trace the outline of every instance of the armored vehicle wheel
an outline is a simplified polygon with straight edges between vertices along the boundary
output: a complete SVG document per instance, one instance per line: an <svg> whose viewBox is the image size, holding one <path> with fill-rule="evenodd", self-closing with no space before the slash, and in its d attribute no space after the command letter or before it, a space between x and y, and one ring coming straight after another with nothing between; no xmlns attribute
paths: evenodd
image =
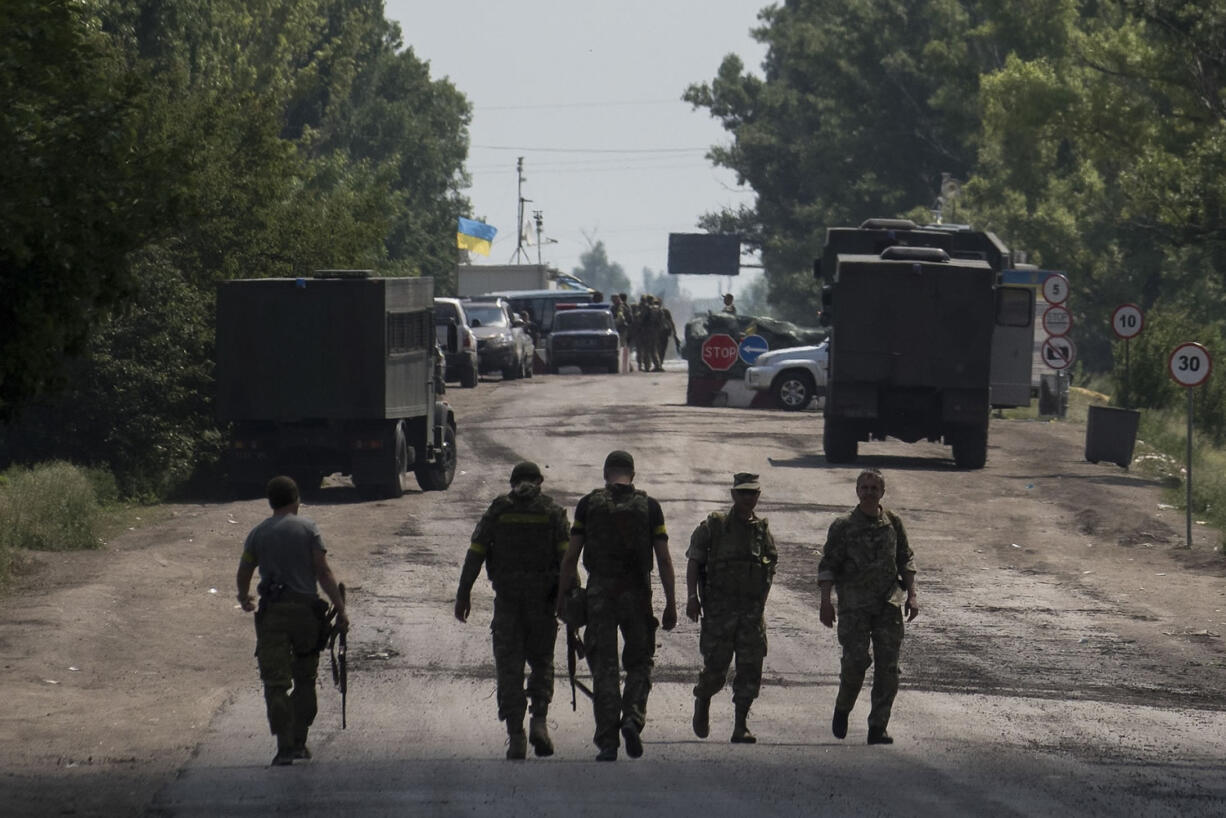
<svg viewBox="0 0 1226 818"><path fill-rule="evenodd" d="M953 433L951 441L953 457L957 466L963 469L978 469L983 468L986 462L988 432L986 428L966 428Z"/></svg>
<svg viewBox="0 0 1226 818"><path fill-rule="evenodd" d="M379 486L379 493L390 498L398 498L404 495L409 486L409 467L408 446L404 423L398 421L395 431L394 454L389 463L389 479Z"/></svg>
<svg viewBox="0 0 1226 818"><path fill-rule="evenodd" d="M823 437L823 448L827 462L841 464L854 462L858 455L858 441L847 425L836 419L827 417L824 422Z"/></svg>
<svg viewBox="0 0 1226 818"><path fill-rule="evenodd" d="M457 461L455 431L451 425L444 426L443 449L434 463L423 462L418 465L415 471L417 481L424 491L439 491L446 490L453 481Z"/></svg>
<svg viewBox="0 0 1226 818"><path fill-rule="evenodd" d="M779 408L788 411L799 411L804 409L811 403L816 391L816 387L812 377L809 373L802 370L788 370L779 374L774 380L771 387L771 391Z"/></svg>
<svg viewBox="0 0 1226 818"><path fill-rule="evenodd" d="M479 381L478 372L476 366L471 366L461 370L460 377L460 385L464 388L472 388L476 387Z"/></svg>

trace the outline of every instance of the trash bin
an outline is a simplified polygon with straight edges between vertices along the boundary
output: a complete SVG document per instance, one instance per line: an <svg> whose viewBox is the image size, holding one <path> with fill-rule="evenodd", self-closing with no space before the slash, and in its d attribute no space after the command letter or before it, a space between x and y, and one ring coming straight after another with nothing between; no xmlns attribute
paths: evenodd
<svg viewBox="0 0 1226 818"><path fill-rule="evenodd" d="M1038 415L1045 416L1066 417L1068 401L1068 378L1060 374L1041 374L1040 381L1038 407Z"/></svg>
<svg viewBox="0 0 1226 818"><path fill-rule="evenodd" d="M1106 406L1089 406L1086 430L1085 459L1093 464L1102 461L1113 462L1123 468L1128 468L1132 458L1139 421L1140 411Z"/></svg>

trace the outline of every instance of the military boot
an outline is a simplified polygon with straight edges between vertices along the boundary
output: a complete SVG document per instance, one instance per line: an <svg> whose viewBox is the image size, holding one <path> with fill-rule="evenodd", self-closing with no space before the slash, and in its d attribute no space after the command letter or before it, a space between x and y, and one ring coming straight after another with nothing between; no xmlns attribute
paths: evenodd
<svg viewBox="0 0 1226 818"><path fill-rule="evenodd" d="M547 718L547 706L534 704L529 725L528 739L532 746L536 757L550 757L554 752L554 746L548 731Z"/></svg>
<svg viewBox="0 0 1226 818"><path fill-rule="evenodd" d="M731 743L756 743L756 738L750 731L747 725L747 718L750 707L750 704L746 702L737 702L735 705L735 718L734 729L731 738Z"/></svg>
<svg viewBox="0 0 1226 818"><path fill-rule="evenodd" d="M868 732L867 743L870 745L887 745L895 743L893 739L889 734L884 726L870 726Z"/></svg>
<svg viewBox="0 0 1226 818"><path fill-rule="evenodd" d="M695 735L700 738L706 738L709 734L709 720L710 698L695 697L694 710L692 724Z"/></svg>
<svg viewBox="0 0 1226 818"><path fill-rule="evenodd" d="M521 715L518 719L507 718L508 748L505 757L510 760L521 760L526 758L527 746L527 737L524 732Z"/></svg>

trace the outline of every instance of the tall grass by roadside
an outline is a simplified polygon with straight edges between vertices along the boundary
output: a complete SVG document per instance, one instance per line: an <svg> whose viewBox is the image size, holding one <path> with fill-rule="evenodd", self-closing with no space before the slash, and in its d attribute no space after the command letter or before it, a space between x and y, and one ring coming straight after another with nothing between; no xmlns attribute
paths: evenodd
<svg viewBox="0 0 1226 818"><path fill-rule="evenodd" d="M1166 487L1164 500L1181 509L1186 508L1187 411L1182 405L1161 409L1146 408L1141 410L1136 446L1131 470L1161 480ZM1195 520L1203 522L1221 532L1217 548L1226 555L1226 448L1214 445L1212 434L1197 431L1194 426L1192 469L1192 511ZM1070 387L1067 415L1061 422L1082 424L1086 422L1090 406L1114 403L1109 393L1113 385L1109 375L1086 379L1086 387ZM1002 416L1009 419L1038 419L1036 403L1029 406L1005 411Z"/></svg>
<svg viewBox="0 0 1226 818"><path fill-rule="evenodd" d="M102 505L117 502L117 491L114 480L105 470L85 469L58 461L37 465L31 468L13 466L0 475L0 578L7 578L14 551L18 549L61 551L100 548L99 530L102 519Z"/></svg>

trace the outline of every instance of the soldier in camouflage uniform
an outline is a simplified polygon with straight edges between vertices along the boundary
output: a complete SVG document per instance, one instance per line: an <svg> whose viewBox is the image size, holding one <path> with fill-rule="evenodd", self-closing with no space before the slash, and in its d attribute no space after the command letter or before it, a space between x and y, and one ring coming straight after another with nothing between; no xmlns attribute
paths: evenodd
<svg viewBox="0 0 1226 818"><path fill-rule="evenodd" d="M511 473L511 492L494 500L474 530L461 575L455 606L455 618L465 622L471 609L470 592L484 562L495 592L494 610L491 628L497 678L498 719L505 721L508 735L507 759L524 759L530 741L537 756L552 756L553 746L547 727L547 711L553 695L554 661L557 626L554 614L558 588L558 569L568 542L568 523L566 511L540 490L544 479L536 463L520 462ZM529 731L525 737L523 721L529 697L532 709ZM530 668L525 694L524 675L525 660Z"/></svg>
<svg viewBox="0 0 1226 818"><path fill-rule="evenodd" d="M702 615L700 647L705 665L694 689L695 701L693 730L700 739L709 735L709 710L711 697L723 689L735 653L736 668L732 686L735 715L732 743L756 743L747 725L748 711L759 694L763 660L767 652L764 609L777 563L777 551L766 520L753 513L761 493L757 474L737 473L733 480L731 512L712 512L692 533L688 554L686 615L694 622Z"/></svg>
<svg viewBox="0 0 1226 818"><path fill-rule="evenodd" d="M617 760L619 728L629 756L637 759L643 752L640 734L644 726L657 627L671 630L676 623L674 576L662 510L656 501L633 486L634 460L626 451L613 451L604 461L605 486L582 497L576 508L569 544L561 569L558 615L562 616L564 597L577 583L580 556L587 571L585 649L593 680L593 703L596 726L594 741L600 750L597 761ZM654 555L666 599L661 623L657 623L652 611L651 570ZM621 655L625 672L624 690L619 690L618 631L624 643Z"/></svg>
<svg viewBox="0 0 1226 818"><path fill-rule="evenodd" d="M866 470L857 477L858 507L831 523L817 574L821 595L819 618L824 626L832 627L837 617L830 598L832 585L838 592L838 638L842 648L840 684L832 721L832 733L839 739L846 737L848 718L860 691L867 668L875 663L868 727L868 744L893 744L887 728L899 683L899 655L904 633L903 608L910 623L919 612L914 583L915 569L912 552L900 517L880 505L885 489L884 477L877 470Z"/></svg>

